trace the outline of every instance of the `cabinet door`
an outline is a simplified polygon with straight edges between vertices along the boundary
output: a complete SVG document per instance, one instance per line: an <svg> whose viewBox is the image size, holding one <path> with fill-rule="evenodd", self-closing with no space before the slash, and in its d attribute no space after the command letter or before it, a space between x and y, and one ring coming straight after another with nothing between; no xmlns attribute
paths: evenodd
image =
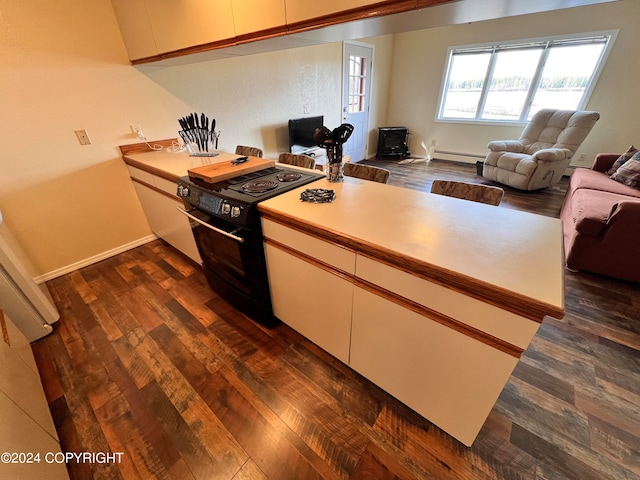
<svg viewBox="0 0 640 480"><path fill-rule="evenodd" d="M286 28L285 4L285 0L261 0L259 13L255 12L257 7L255 0L231 0L232 6L234 26L236 35L243 35L279 27Z"/></svg>
<svg viewBox="0 0 640 480"><path fill-rule="evenodd" d="M270 244L265 244L265 251L274 315L295 330L343 362L348 364L351 322L351 305L353 284L331 272L311 264Z"/></svg>
<svg viewBox="0 0 640 480"><path fill-rule="evenodd" d="M195 241L188 219L176 209L183 205L180 200L172 198L134 181L133 183L152 231L183 253L198 263L202 262L196 246Z"/></svg>
<svg viewBox="0 0 640 480"><path fill-rule="evenodd" d="M44 430L10 398L0 391L0 417L2 421L2 428L0 428L0 452L30 453L39 455L39 462L29 463L3 463L0 469L0 479L53 479L60 480L69 479L65 464L61 463L51 462L55 454L61 451L59 443L51 437L49 433Z"/></svg>
<svg viewBox="0 0 640 480"><path fill-rule="evenodd" d="M112 4L127 51L129 59L133 60L157 55L158 52L145 5L145 0L112 0Z"/></svg>
<svg viewBox="0 0 640 480"><path fill-rule="evenodd" d="M473 442L491 410L517 362L516 358L356 286L354 292L350 366L377 385L468 446Z"/></svg>
<svg viewBox="0 0 640 480"><path fill-rule="evenodd" d="M290 24L301 21L324 16L372 4L380 3L380 0L376 1L368 0L326 0L318 2L311 2L307 0L286 0L286 9L287 23Z"/></svg>
<svg viewBox="0 0 640 480"><path fill-rule="evenodd" d="M51 416L32 352L27 339L4 312L0 309L0 417L2 424L0 431L0 452L36 454L40 456L16 458L16 462L3 462L0 471L0 478L42 478L69 479L64 463L48 463L44 455L52 455L61 451L56 431ZM23 463L31 459L32 463Z"/></svg>
<svg viewBox="0 0 640 480"><path fill-rule="evenodd" d="M159 53L172 51L235 37L231 4L231 0L146 0L147 11Z"/></svg>

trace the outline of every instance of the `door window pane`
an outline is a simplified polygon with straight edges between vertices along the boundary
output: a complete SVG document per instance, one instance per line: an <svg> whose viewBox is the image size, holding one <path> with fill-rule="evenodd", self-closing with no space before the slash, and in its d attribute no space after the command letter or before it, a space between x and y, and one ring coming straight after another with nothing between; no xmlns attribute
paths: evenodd
<svg viewBox="0 0 640 480"><path fill-rule="evenodd" d="M351 113L364 112L364 106L366 78L366 58L357 56L351 55L349 61L349 83L348 106L348 112Z"/></svg>

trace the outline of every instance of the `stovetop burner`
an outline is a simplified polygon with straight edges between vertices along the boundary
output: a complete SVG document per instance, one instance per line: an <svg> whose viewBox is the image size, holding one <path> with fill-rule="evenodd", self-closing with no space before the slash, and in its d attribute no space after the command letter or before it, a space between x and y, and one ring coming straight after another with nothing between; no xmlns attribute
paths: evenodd
<svg viewBox="0 0 640 480"><path fill-rule="evenodd" d="M302 176L300 173L296 172L282 172L277 175L277 180L281 182L288 182L295 181L301 178Z"/></svg>
<svg viewBox="0 0 640 480"><path fill-rule="evenodd" d="M278 187L278 182L271 180L257 180L246 183L242 185L242 190L246 193L262 193L270 191Z"/></svg>
<svg viewBox="0 0 640 480"><path fill-rule="evenodd" d="M300 171L279 166L274 166L228 179L213 185L194 178L186 177L181 177L178 184L177 193L183 200L186 209L194 208L239 226L254 226L259 223L259 216L257 206L259 202L309 183L324 177L322 173L314 170Z"/></svg>

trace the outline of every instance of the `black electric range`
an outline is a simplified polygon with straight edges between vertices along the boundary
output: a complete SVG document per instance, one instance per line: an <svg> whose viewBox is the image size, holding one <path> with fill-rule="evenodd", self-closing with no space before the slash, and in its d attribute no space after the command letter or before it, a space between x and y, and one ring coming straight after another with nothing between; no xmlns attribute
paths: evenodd
<svg viewBox="0 0 640 480"><path fill-rule="evenodd" d="M272 326L278 323L272 312L270 294L259 212L257 206L259 202L323 178L324 174L318 171L293 169L275 166L212 184L186 176L179 179L177 193L185 205L181 210L189 219L208 282L214 291L237 309L252 319L266 326Z"/></svg>
<svg viewBox="0 0 640 480"><path fill-rule="evenodd" d="M193 177L185 176L179 179L177 194L184 200L186 208L198 208L238 226L250 226L255 224L259 218L256 206L259 202L325 177L323 173L313 170L305 171L278 166L274 166L212 184Z"/></svg>

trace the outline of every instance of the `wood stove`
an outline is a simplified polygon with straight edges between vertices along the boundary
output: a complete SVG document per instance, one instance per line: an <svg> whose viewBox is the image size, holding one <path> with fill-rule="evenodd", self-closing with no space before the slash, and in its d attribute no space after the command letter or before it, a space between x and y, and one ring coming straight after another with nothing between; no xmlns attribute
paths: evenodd
<svg viewBox="0 0 640 480"><path fill-rule="evenodd" d="M405 157L409 156L408 139L408 128L404 127L386 127L382 128L379 128L379 134L377 156L380 157Z"/></svg>

